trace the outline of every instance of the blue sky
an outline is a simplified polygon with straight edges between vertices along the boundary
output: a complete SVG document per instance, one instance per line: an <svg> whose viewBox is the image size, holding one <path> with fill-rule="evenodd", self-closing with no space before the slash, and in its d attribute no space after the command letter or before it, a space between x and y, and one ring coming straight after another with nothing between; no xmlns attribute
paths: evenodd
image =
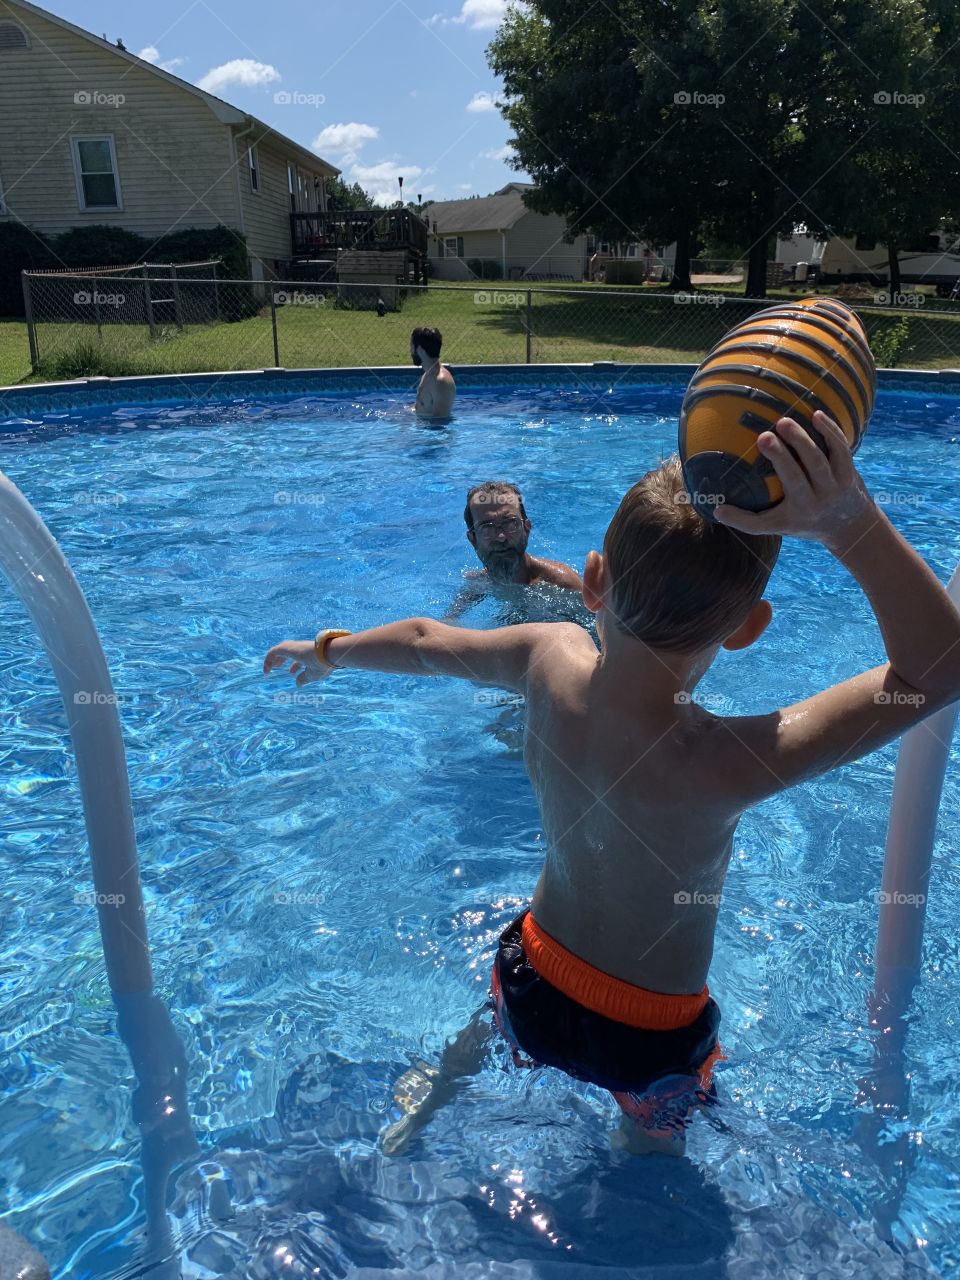
<svg viewBox="0 0 960 1280"><path fill-rule="evenodd" d="M122 39L127 49L220 96L320 154L384 203L398 198L397 175L404 175L404 197L442 199L488 194L512 180L526 180L507 165L509 129L493 105L500 87L486 63L485 50L506 7L506 0L342 0L338 2L301 0L174 0L166 3L130 5L129 0L53 0L43 7L96 34Z"/></svg>

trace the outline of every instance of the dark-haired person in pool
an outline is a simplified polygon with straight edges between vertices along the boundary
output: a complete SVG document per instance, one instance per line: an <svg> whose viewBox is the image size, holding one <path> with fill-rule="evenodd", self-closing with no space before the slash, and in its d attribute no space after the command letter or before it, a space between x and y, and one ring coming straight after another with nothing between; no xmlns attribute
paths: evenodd
<svg viewBox="0 0 960 1280"><path fill-rule="evenodd" d="M585 565L583 599L597 615L600 650L582 628L562 622L471 631L416 617L352 635L323 632L314 640L285 642L268 651L264 671L289 666L299 686L349 667L407 674L454 676L523 693L527 704L525 760L539 803L548 852L530 906L501 935L492 976L492 998L500 1027L520 1054L611 1090L625 1114L623 1137L642 1149L682 1150L684 1128L697 1104L710 1101L710 1067L718 1051L719 1010L706 988L722 891L738 819L757 803L875 750L960 696L960 615L939 580L869 496L837 424L820 412L812 419L827 448L824 454L798 423L785 418L758 436L758 447L783 483L784 500L761 514L720 506L715 524L703 520L685 495L679 462L674 458L643 477L624 497L605 535L602 554L591 551ZM878 621L888 661L795 704L751 715L716 716L696 704L690 695L721 650L741 651L757 641L771 620L771 605L762 598L784 535L818 542L844 565L864 590ZM457 1086L457 1078L477 1069L477 1019L409 1091L414 1103L383 1141L395 1150Z"/></svg>
<svg viewBox="0 0 960 1280"><path fill-rule="evenodd" d="M526 512L520 490L510 482L487 481L468 491L464 514L466 536L483 566L482 570L468 571L469 585L459 593L444 621L454 621L491 592L522 609L522 602L517 600L517 588L536 585L564 588L581 593L583 580L572 567L562 562L532 555L526 550L533 525Z"/></svg>
<svg viewBox="0 0 960 1280"><path fill-rule="evenodd" d="M456 394L456 385L453 376L448 368L440 363L442 336L437 328L418 327L412 331L410 341L411 358L414 364L423 367L424 371L419 383L414 409L417 414L428 417L446 417L450 415Z"/></svg>

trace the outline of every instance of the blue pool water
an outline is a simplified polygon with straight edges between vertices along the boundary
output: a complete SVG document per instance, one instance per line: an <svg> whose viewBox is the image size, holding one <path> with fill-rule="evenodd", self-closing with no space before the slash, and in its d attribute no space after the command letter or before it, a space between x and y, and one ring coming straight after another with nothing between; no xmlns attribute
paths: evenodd
<svg viewBox="0 0 960 1280"><path fill-rule="evenodd" d="M866 1017L894 746L761 806L741 822L723 902L711 986L723 1010L720 1104L693 1124L686 1160L634 1159L610 1148L616 1117L608 1095L551 1071L516 1072L500 1051L401 1158L384 1158L377 1135L392 1117L392 1081L419 1058L430 1062L483 998L497 934L531 894L543 853L538 814L519 754L523 710L459 682L345 673L293 700L290 681L259 674L267 646L328 624L362 628L407 615L443 616L473 564L461 517L467 487L489 477L517 481L534 524L529 550L582 565L627 486L674 448L681 385L614 389L465 392L448 428L420 427L392 393L92 410L0 434L0 466L38 508L72 564L99 627L121 707L158 988L187 1050L190 1107L205 1155L173 1182L170 1205L184 1277L370 1276L436 1267L447 1276L960 1276L960 1089L956 1066L960 976L957 749L948 772L928 913L925 967L905 1042L910 1110L873 1135L857 1086L871 1075L874 1047ZM61 1278L141 1276L144 1241L138 1134L130 1112L131 1063L116 1033L93 910L73 903L90 884L76 776L59 695L30 623L5 586L0 625L0 1177L11 1211L4 1220L43 1249ZM741 714L787 704L884 659L878 630L861 592L819 546L787 544L769 590L776 618L756 649L722 656L697 693L712 710ZM858 461L868 483L944 581L960 556L960 402L945 396L884 392ZM515 617L507 606L486 601L462 620L485 628ZM233 1216L221 1221L211 1207L210 1182L222 1176L232 1192ZM879 1202L894 1219L891 1245L873 1227ZM558 599L531 593L530 616L550 617Z"/></svg>

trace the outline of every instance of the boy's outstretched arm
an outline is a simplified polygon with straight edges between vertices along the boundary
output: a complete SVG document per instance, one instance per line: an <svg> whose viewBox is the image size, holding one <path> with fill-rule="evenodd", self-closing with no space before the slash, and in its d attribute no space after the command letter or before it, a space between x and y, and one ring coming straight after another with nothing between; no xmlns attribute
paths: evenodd
<svg viewBox="0 0 960 1280"><path fill-rule="evenodd" d="M575 632L582 642L583 630L574 624L558 623L525 624L481 631L450 626L429 618L412 618L329 640L323 653L328 663L322 662L313 640L285 641L269 650L264 661L264 673L284 667L288 661L299 686L329 676L333 669L344 667L410 675L446 675L525 692L527 675L554 645L563 645L569 637L564 633Z"/></svg>
<svg viewBox="0 0 960 1280"><path fill-rule="evenodd" d="M757 440L762 453L771 460L784 485L785 497L780 505L758 515L727 508L719 522L747 533L776 532L821 541L857 579L874 609L889 661L794 705L763 716L723 718L716 730L726 736L727 780L740 799L750 804L843 763L854 761L901 735L909 727L960 697L960 614L934 573L869 497L840 428L822 413L814 419L829 448L827 457L800 426L787 418L777 423L777 434L766 433Z"/></svg>

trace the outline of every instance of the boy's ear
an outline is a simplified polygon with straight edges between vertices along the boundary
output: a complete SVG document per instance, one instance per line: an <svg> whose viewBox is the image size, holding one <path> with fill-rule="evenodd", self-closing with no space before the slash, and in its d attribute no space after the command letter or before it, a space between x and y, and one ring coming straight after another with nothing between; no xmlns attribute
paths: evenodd
<svg viewBox="0 0 960 1280"><path fill-rule="evenodd" d="M582 577L582 594L586 607L593 613L598 613L603 606L602 594L604 583L604 561L602 555L595 550L591 550L587 556Z"/></svg>
<svg viewBox="0 0 960 1280"><path fill-rule="evenodd" d="M772 618L772 608L768 600L762 599L754 605L740 627L724 640L721 647L728 650L738 650L746 648L755 642L766 629Z"/></svg>

